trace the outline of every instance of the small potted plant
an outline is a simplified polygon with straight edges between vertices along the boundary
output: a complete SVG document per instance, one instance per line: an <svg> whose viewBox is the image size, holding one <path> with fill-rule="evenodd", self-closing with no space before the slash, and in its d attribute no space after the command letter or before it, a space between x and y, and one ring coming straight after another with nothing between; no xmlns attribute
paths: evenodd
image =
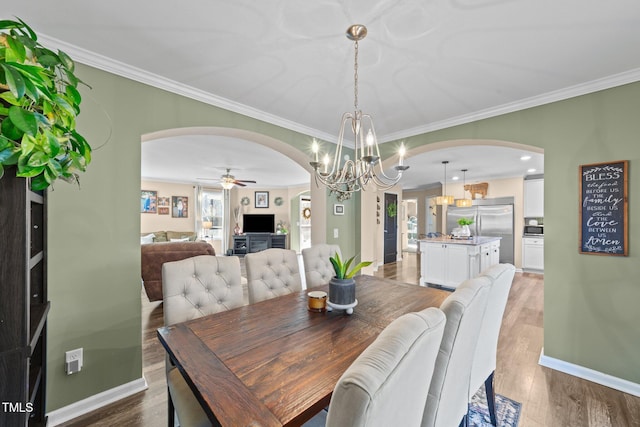
<svg viewBox="0 0 640 427"><path fill-rule="evenodd" d="M471 236L471 231L470 233L469 225L473 224L474 220L471 218L464 218L464 217L457 220L458 225L461 227L461 232L458 234L462 237L467 237Z"/></svg>
<svg viewBox="0 0 640 427"><path fill-rule="evenodd" d="M337 253L329 258L336 274L330 281L329 286L329 302L339 306L352 306L355 302L355 281L352 277L364 267L371 265L372 261L364 261L355 265L350 269L356 257L354 256L343 262L338 253Z"/></svg>

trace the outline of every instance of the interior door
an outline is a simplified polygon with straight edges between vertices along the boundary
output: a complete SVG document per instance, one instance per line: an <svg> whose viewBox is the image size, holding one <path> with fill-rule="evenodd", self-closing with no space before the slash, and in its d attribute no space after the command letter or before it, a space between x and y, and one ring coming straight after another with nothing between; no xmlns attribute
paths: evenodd
<svg viewBox="0 0 640 427"><path fill-rule="evenodd" d="M397 195L386 193L384 195L384 253L384 264L394 262L397 260L397 246L398 220L399 211L397 201Z"/></svg>

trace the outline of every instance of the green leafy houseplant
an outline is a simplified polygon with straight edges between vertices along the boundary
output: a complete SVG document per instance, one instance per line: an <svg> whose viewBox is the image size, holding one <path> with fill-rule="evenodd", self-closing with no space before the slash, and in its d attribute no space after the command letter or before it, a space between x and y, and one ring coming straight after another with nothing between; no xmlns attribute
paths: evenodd
<svg viewBox="0 0 640 427"><path fill-rule="evenodd" d="M470 225L474 223L473 219L469 218L461 218L457 220L457 223L461 226Z"/></svg>
<svg viewBox="0 0 640 427"><path fill-rule="evenodd" d="M16 176L32 178L31 185L34 190L45 189L57 179L73 182L79 181L77 172L84 171L91 160L91 148L85 139L76 130L76 118L80 112L81 97L77 87L80 81L74 74L74 61L62 51L54 52L39 44L35 32L20 19L16 21L0 20L0 179L8 166L17 167Z"/></svg>
<svg viewBox="0 0 640 427"><path fill-rule="evenodd" d="M356 256L351 257L345 262L342 261L338 253L337 252L334 256L329 258L333 266L337 279L350 279L361 269L372 264L372 261L367 261L361 262L356 265L349 271L349 268L353 262Z"/></svg>

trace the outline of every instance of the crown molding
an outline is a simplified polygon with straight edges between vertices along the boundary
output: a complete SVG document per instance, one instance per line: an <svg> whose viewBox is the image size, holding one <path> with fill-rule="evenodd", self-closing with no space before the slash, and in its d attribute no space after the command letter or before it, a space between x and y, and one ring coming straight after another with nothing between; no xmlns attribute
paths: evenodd
<svg viewBox="0 0 640 427"><path fill-rule="evenodd" d="M336 143L336 136L251 107L192 87L121 62L45 35L40 35L40 39L48 46L62 50L76 61L95 68L205 103L326 141ZM539 95L522 100L497 106L460 116L384 135L377 137L380 144L418 135L539 106L635 82L640 81L640 68Z"/></svg>
<svg viewBox="0 0 640 427"><path fill-rule="evenodd" d="M405 138L456 126L531 108L611 88L640 81L640 68L614 75L539 95L514 102L445 120L385 135L378 141L383 143L400 140Z"/></svg>
<svg viewBox="0 0 640 427"><path fill-rule="evenodd" d="M68 54L74 61L123 77L180 95L211 105L294 131L330 142L335 142L337 137L317 129L311 128L283 118L228 99L192 87L127 64L45 35L39 35L40 42L49 48L53 48L61 50Z"/></svg>

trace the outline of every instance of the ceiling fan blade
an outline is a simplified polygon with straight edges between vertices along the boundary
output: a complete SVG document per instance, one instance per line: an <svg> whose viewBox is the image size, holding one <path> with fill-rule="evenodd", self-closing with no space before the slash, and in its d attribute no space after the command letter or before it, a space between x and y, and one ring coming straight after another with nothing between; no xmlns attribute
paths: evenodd
<svg viewBox="0 0 640 427"><path fill-rule="evenodd" d="M218 181L220 181L220 178L203 178L199 177L195 179L201 180Z"/></svg>
<svg viewBox="0 0 640 427"><path fill-rule="evenodd" d="M234 184L242 187L246 187L246 184L241 183L243 182L234 181Z"/></svg>
<svg viewBox="0 0 640 427"><path fill-rule="evenodd" d="M240 182L249 183L256 183L256 181L254 180L235 180L236 183Z"/></svg>

